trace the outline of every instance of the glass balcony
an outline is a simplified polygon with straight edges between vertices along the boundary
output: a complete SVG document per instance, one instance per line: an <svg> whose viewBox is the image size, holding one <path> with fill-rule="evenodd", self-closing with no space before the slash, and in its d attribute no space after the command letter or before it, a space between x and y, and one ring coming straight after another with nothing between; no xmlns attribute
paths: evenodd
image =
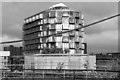
<svg viewBox="0 0 120 80"><path fill-rule="evenodd" d="M55 23L62 23L62 18L57 17Z"/></svg>
<svg viewBox="0 0 120 80"><path fill-rule="evenodd" d="M49 37L48 41L51 42L55 42L55 40L56 42L55 37Z"/></svg>
<svg viewBox="0 0 120 80"><path fill-rule="evenodd" d="M75 44L76 43L72 42L70 43L69 44L70 49L71 48L75 48Z"/></svg>
<svg viewBox="0 0 120 80"><path fill-rule="evenodd" d="M56 12L57 16L58 17L62 17L62 11L58 11Z"/></svg>
<svg viewBox="0 0 120 80"><path fill-rule="evenodd" d="M67 36L63 36L62 41L65 42L69 42L69 38Z"/></svg>

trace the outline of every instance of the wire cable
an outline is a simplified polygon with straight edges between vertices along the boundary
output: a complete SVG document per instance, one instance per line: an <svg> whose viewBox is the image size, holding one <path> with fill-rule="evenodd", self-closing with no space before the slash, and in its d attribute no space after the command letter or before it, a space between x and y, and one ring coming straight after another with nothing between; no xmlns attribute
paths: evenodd
<svg viewBox="0 0 120 80"><path fill-rule="evenodd" d="M70 30L68 30L66 31L53 34L41 37L38 38L48 37L60 34L74 31L79 29L86 28L93 25L97 24L110 19L120 16L120 14L119 14L112 16L98 21L97 21L84 26L81 24L82 27L77 28ZM13 43L22 42L24 40L18 40L14 41L10 41L2 42L0 44L4 44Z"/></svg>

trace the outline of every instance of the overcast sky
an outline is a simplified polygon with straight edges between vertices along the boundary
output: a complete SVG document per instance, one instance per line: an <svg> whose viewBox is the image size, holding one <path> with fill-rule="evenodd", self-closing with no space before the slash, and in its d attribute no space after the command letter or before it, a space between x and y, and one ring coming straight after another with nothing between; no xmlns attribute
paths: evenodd
<svg viewBox="0 0 120 80"><path fill-rule="evenodd" d="M3 41L15 40L22 39L22 27L24 18L28 17L34 14L44 10L47 9L53 5L59 3L57 2L3 2L2 5L2 37ZM109 20L102 23L97 24L93 26L91 26L85 29L85 36L84 41L87 42L88 46L88 49L89 53L94 52L94 53L99 52L117 52L118 50L118 22L117 18L116 18ZM118 13L118 3L116 2L63 2L63 3L71 8L76 10L78 11L82 11L84 16L84 21L85 25L90 23L104 18L107 17L114 15Z"/></svg>

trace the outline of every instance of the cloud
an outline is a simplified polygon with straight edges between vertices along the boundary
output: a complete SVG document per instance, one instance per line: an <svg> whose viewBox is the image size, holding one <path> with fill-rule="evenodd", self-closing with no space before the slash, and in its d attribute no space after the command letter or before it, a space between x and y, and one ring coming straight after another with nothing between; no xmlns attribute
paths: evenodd
<svg viewBox="0 0 120 80"><path fill-rule="evenodd" d="M22 38L22 25L16 24L15 25L11 25L6 28L2 28L3 37L5 35L7 35L10 37L23 39ZM5 24L8 25L10 24Z"/></svg>
<svg viewBox="0 0 120 80"><path fill-rule="evenodd" d="M22 39L22 29L23 21L25 18L37 13L44 10L49 8L51 6L59 2L10 2L8 3L3 3L2 10L2 27L3 39L5 40L9 40ZM93 25L95 26L90 26L90 27L85 29L85 34L86 32L85 39L85 40L88 44L88 48L92 51L112 51L116 51L117 46L116 48L117 43L116 34L118 34L114 31L117 31L118 27L117 22L117 18L115 18L110 20L99 24ZM118 3L112 2L77 2L62 2L71 8L76 10L78 11L82 11L84 15L84 20L85 24L88 24L97 20L104 19L102 18L108 17L117 13L118 13ZM113 34L115 35L111 36L109 36Z"/></svg>
<svg viewBox="0 0 120 80"><path fill-rule="evenodd" d="M47 9L51 6L59 2L8 2L10 3L3 2L2 9L2 27L3 35L8 35L13 37L13 36L15 37L22 38L22 27L24 18L28 17L43 10ZM117 13L117 3L111 2L76 2L78 3L74 2L64 2L64 4L65 4L71 8L72 8L78 11L82 11L84 15L85 23L86 24L88 24L88 22L92 22L97 19L99 20L100 19L106 16L107 16ZM93 30L89 29L86 29L86 32L96 32L95 31L98 32L104 30L99 28L99 27L96 27L94 31Z"/></svg>
<svg viewBox="0 0 120 80"><path fill-rule="evenodd" d="M4 35L5 36L0 36L0 42L5 42L10 41L19 40L21 38L15 38L14 36L14 38L10 36ZM0 44L0 51L3 50L3 47L6 46L12 45L17 46L22 46L22 42L18 42L20 43L14 43L4 44Z"/></svg>
<svg viewBox="0 0 120 80"><path fill-rule="evenodd" d="M72 8L76 10L82 11L84 14L86 13L90 15L96 17L100 17L98 18L103 17L109 16L113 14L117 14L118 12L118 3L116 2L76 2L78 3L74 2L75 3L70 2L72 3L67 3L65 4Z"/></svg>
<svg viewBox="0 0 120 80"><path fill-rule="evenodd" d="M87 28L85 28L85 33L88 34L97 34L105 31L118 30L118 18L112 18L114 19L110 19L106 21L100 23L90 26ZM100 19L93 19L91 22L91 23L97 21L102 20Z"/></svg>
<svg viewBox="0 0 120 80"><path fill-rule="evenodd" d="M88 44L88 51L91 52L117 52L118 50L118 31L116 30L112 31L106 31L99 34L97 34L85 35L85 42L89 43Z"/></svg>

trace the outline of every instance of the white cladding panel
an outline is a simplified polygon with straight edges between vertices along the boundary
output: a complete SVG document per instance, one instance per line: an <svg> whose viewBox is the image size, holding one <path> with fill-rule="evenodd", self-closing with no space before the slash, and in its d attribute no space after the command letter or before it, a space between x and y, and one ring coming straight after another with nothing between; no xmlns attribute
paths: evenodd
<svg viewBox="0 0 120 80"><path fill-rule="evenodd" d="M0 51L0 56L10 56L10 51Z"/></svg>
<svg viewBox="0 0 120 80"><path fill-rule="evenodd" d="M28 56L25 56L25 69L32 69L34 65L35 61L34 63L34 56L30 56L32 55Z"/></svg>
<svg viewBox="0 0 120 80"><path fill-rule="evenodd" d="M79 56L81 55L77 56L68 56L70 55L66 56L50 56L36 55L38 56L34 56L34 58L30 56L26 56L28 57L25 56L25 66L27 67L24 67L28 69L31 68L31 65L32 67L34 62L34 68L37 69L60 69L58 68L67 69L96 69L96 56L90 55L85 55Z"/></svg>

